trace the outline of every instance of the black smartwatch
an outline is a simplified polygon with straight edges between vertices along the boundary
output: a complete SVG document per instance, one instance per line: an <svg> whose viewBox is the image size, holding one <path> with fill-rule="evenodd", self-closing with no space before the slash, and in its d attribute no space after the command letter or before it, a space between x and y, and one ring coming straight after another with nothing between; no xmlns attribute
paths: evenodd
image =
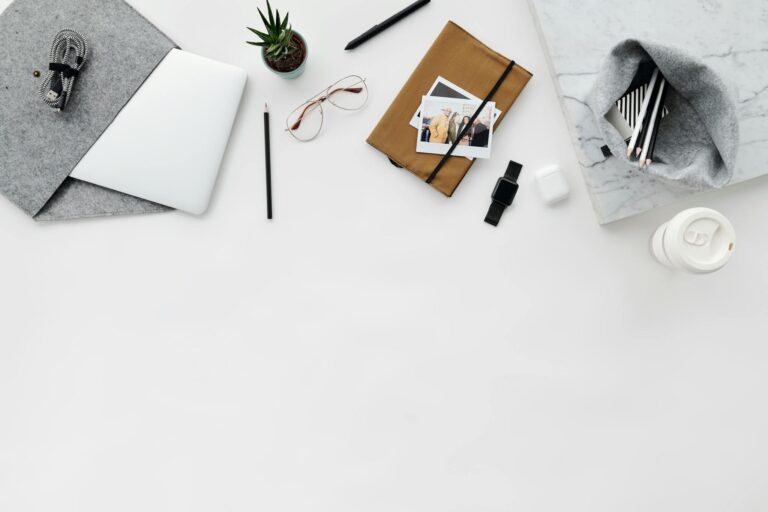
<svg viewBox="0 0 768 512"><path fill-rule="evenodd" d="M504 176L498 179L491 197L493 201L488 211L485 222L495 226L497 226L505 209L512 204L518 189L517 180L522 169L522 165L514 161L510 161Z"/></svg>

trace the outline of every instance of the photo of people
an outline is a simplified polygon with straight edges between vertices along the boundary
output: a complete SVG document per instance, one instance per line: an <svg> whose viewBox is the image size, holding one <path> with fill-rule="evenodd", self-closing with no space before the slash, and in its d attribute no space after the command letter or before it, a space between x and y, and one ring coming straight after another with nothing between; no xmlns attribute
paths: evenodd
<svg viewBox="0 0 768 512"><path fill-rule="evenodd" d="M470 122L470 116L463 116L460 123L458 124L457 129L458 133L463 133L464 129ZM469 145L472 135L471 133L467 133L460 142L460 145Z"/></svg>
<svg viewBox="0 0 768 512"><path fill-rule="evenodd" d="M439 75L426 95L428 96L447 98L470 99L480 102L480 99L441 76ZM411 118L410 125L417 129L421 127L421 113L418 109ZM494 122L502 114L498 108L494 108Z"/></svg>
<svg viewBox="0 0 768 512"><path fill-rule="evenodd" d="M494 102L489 102L472 122L472 118L475 112L480 106L481 102L472 100L423 96L421 111L421 129L418 134L417 147L417 152L437 154L445 154L452 144L461 136L458 145L452 154L459 156L483 158L490 158L492 135L492 123L495 107Z"/></svg>

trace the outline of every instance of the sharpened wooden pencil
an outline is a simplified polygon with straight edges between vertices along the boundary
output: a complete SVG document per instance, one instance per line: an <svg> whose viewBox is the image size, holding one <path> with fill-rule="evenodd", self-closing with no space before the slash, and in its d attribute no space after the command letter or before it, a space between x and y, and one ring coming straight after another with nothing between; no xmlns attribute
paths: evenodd
<svg viewBox="0 0 768 512"><path fill-rule="evenodd" d="M652 94L655 88L659 73L658 67L654 70L650 80L649 85L642 103L640 112L637 118L631 139L630 140L627 151L627 157L632 156L641 131L643 122L650 103Z"/></svg>
<svg viewBox="0 0 768 512"><path fill-rule="evenodd" d="M665 100L670 86L665 82L666 84L663 91L660 94L660 104L658 116L654 127L651 134L651 139L648 154L644 162L644 167L648 167L652 162L658 134L663 118L663 114L665 106Z"/></svg>
<svg viewBox="0 0 768 512"><path fill-rule="evenodd" d="M636 142L633 155L635 158L639 158L642 151L642 147L649 131L650 123L655 102L659 92L659 86L663 78L663 77L660 73L653 90L648 91L647 95L649 99L649 105L641 125L640 133Z"/></svg>
<svg viewBox="0 0 768 512"><path fill-rule="evenodd" d="M646 165L646 161L653 133L657 128L658 123L660 119L661 106L666 88L666 80L662 77L660 84L658 93L656 95L655 101L649 124L645 135L641 153L639 157L640 159L640 166L643 167Z"/></svg>
<svg viewBox="0 0 768 512"><path fill-rule="evenodd" d="M271 159L270 142L269 119L268 105L265 102L264 115L265 152L266 183L267 205L267 218L271 220L273 218L272 211L272 200Z"/></svg>

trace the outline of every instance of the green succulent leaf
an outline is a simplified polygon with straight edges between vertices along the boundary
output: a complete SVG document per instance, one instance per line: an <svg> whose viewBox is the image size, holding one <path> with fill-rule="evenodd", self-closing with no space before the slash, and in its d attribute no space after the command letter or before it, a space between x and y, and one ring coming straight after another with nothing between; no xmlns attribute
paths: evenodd
<svg viewBox="0 0 768 512"><path fill-rule="evenodd" d="M257 10L264 26L264 32L251 27L246 27L249 31L257 36L262 41L245 41L249 44L266 48L266 52L268 57L273 60L278 60L286 57L297 50L293 42L294 33L289 23L289 12L283 18L277 9L273 10L269 0L267 0L267 15L257 6Z"/></svg>
<svg viewBox="0 0 768 512"><path fill-rule="evenodd" d="M246 28L256 35L263 41L267 42L270 40L270 36L258 30L248 27Z"/></svg>
<svg viewBox="0 0 768 512"><path fill-rule="evenodd" d="M257 8L258 12L267 31L270 35L271 37L273 34L273 30L272 32L271 26L267 19L259 8Z"/></svg>
<svg viewBox="0 0 768 512"><path fill-rule="evenodd" d="M274 26L275 25L275 21L273 16L273 12L271 6L269 2L269 0L267 0L267 3L268 13L270 25Z"/></svg>

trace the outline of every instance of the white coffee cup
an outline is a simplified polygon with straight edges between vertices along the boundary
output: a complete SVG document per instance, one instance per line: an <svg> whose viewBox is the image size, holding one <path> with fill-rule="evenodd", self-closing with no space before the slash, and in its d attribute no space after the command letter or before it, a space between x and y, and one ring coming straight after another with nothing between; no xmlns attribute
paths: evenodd
<svg viewBox="0 0 768 512"><path fill-rule="evenodd" d="M735 248L735 233L732 225L722 214L712 209L699 207L685 210L679 213L668 222L660 226L653 236L651 243L652 253L659 262L666 266L698 274L710 273L719 270L728 262Z"/></svg>

